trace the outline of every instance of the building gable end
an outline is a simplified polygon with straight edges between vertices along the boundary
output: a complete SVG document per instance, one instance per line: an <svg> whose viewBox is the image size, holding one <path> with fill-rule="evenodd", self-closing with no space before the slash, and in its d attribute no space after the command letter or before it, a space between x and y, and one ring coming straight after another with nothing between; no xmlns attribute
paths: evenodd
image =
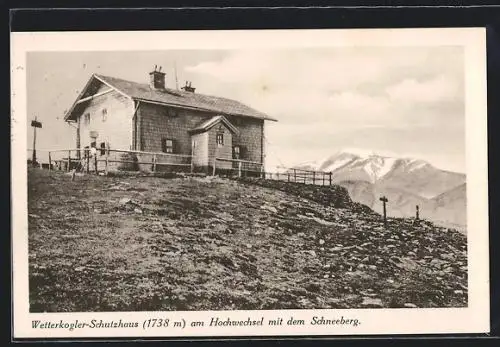
<svg viewBox="0 0 500 347"><path fill-rule="evenodd" d="M112 85L94 75L92 75L70 108L66 113L63 119L68 122L75 122L80 115L82 111L90 101L96 98L112 92L117 92L127 98L132 100L129 96L116 88ZM105 90L100 91L104 85L106 86Z"/></svg>

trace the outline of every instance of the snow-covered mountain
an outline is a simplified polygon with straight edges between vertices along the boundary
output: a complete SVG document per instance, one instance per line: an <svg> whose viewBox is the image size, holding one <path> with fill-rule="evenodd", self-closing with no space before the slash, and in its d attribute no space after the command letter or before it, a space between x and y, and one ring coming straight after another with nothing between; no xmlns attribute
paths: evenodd
<svg viewBox="0 0 500 347"><path fill-rule="evenodd" d="M420 207L422 217L426 216L430 219L447 221L462 224L465 220L459 216L465 215L465 189L455 189L459 187L465 187L466 178L464 174L439 169L424 160L413 158L405 158L383 155L368 151L340 151L325 159L308 162L295 166L295 168L320 171L331 172L333 182L346 188L354 201L360 202L371 207L376 211L382 211L378 197L385 195L389 199L388 208L388 214L397 217L407 217L415 215L416 204ZM443 194L447 199L433 199ZM455 192L449 196L448 192Z"/></svg>

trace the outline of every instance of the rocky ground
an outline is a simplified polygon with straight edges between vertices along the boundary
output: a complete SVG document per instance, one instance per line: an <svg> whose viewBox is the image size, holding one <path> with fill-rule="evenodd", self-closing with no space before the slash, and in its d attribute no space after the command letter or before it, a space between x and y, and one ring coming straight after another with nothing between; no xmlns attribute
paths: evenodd
<svg viewBox="0 0 500 347"><path fill-rule="evenodd" d="M417 225L410 219L390 219L386 229L380 216L364 206L351 202L345 189L309 186L257 179L233 180L218 178L101 177L90 175L76 177L74 181L65 173L34 169L29 171L29 249L30 303L32 312L93 311L269 309L300 308L467 307L467 277L466 236L421 220Z"/></svg>

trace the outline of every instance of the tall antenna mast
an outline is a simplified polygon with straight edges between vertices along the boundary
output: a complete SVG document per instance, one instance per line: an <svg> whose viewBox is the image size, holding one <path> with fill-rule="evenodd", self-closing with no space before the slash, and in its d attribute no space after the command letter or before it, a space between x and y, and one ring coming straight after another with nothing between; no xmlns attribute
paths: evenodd
<svg viewBox="0 0 500 347"><path fill-rule="evenodd" d="M175 78L176 90L179 90L178 79L177 72L176 61L174 61L174 68Z"/></svg>

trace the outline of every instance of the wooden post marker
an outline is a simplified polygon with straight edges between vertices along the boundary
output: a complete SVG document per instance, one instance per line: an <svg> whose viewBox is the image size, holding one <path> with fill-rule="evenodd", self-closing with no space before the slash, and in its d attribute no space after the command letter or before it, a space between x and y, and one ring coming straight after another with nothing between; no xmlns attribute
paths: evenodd
<svg viewBox="0 0 500 347"><path fill-rule="evenodd" d="M33 138L33 143L32 162L32 166L35 167L36 167L37 160L36 153L36 129L38 128L42 128L42 123L38 121L37 122L37 118L35 115L35 119L31 121L31 125L34 129Z"/></svg>
<svg viewBox="0 0 500 347"><path fill-rule="evenodd" d="M416 205L416 220L419 220L419 205Z"/></svg>
<svg viewBox="0 0 500 347"><path fill-rule="evenodd" d="M386 208L386 204L388 201L388 199L384 196L380 198L380 202L381 200L383 203L383 212L384 226L387 226L387 221Z"/></svg>

